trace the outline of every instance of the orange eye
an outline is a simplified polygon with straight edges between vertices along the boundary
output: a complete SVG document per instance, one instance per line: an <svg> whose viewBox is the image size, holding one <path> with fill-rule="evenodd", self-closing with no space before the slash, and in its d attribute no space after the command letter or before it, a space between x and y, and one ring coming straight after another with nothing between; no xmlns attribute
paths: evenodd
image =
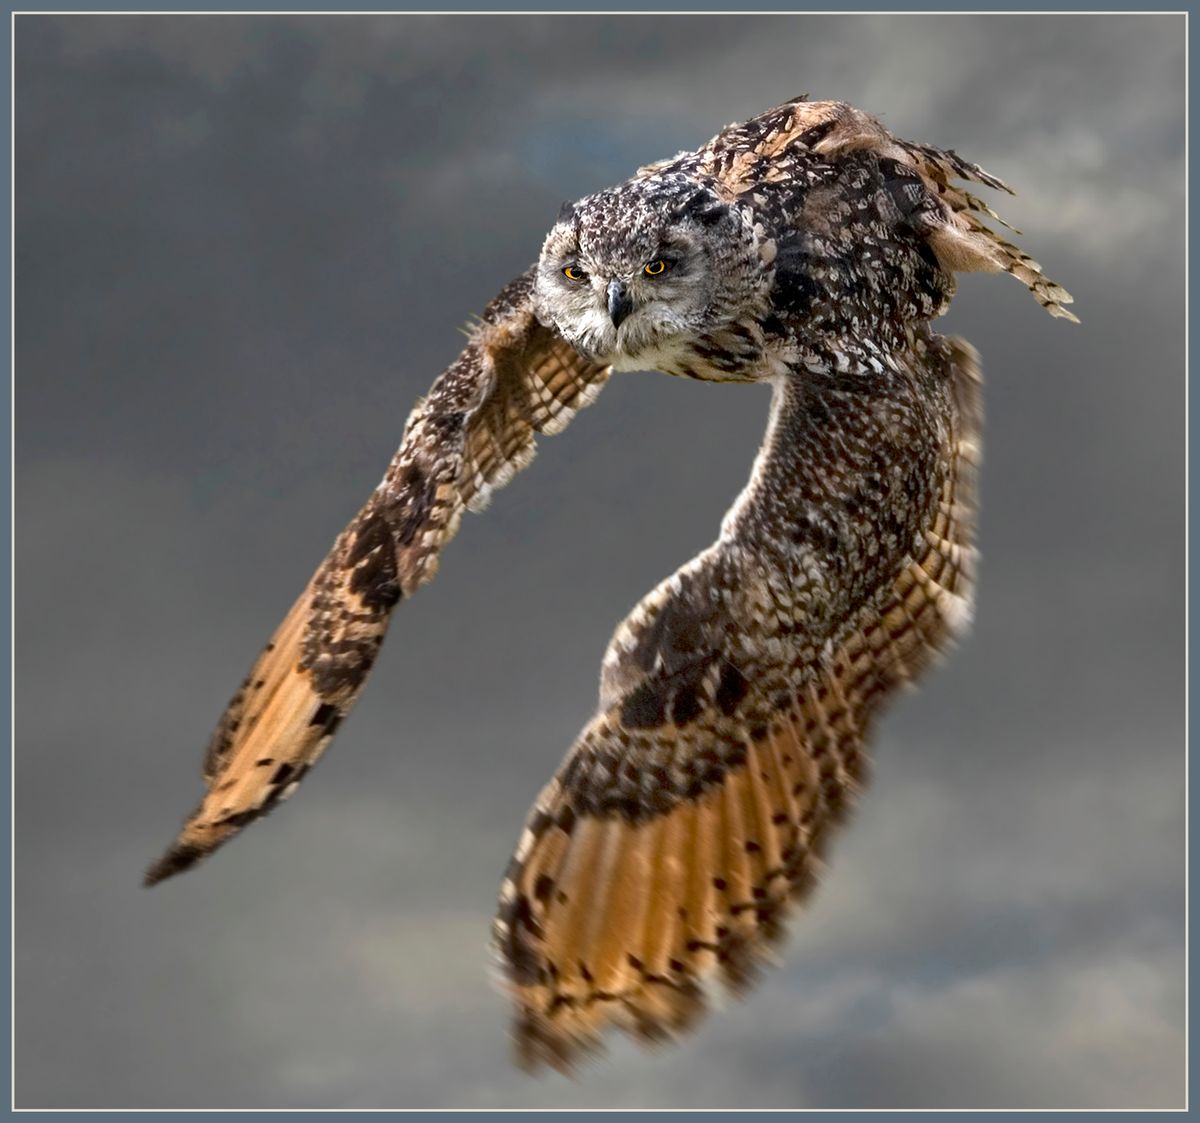
<svg viewBox="0 0 1200 1123"><path fill-rule="evenodd" d="M569 265L564 267L562 271L564 276L569 280L573 282L578 282L584 280L587 276L585 272L573 265Z"/></svg>
<svg viewBox="0 0 1200 1123"><path fill-rule="evenodd" d="M649 276L658 276L665 272L667 266L665 260L659 259L649 263L644 266L644 273Z"/></svg>

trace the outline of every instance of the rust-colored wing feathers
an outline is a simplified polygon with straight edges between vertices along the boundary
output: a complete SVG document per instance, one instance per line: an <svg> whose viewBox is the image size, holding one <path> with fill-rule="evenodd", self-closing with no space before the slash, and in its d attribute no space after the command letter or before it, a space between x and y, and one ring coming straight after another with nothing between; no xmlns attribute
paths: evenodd
<svg viewBox="0 0 1200 1123"><path fill-rule="evenodd" d="M868 151L885 160L894 160L915 170L927 186L930 205L920 214L930 246L946 272L1006 272L1020 280L1050 315L1077 322L1077 317L1064 306L1074 301L1065 289L1045 277L1038 262L985 225L978 217L981 213L1007 226L989 206L955 180L977 183L1013 194L1006 183L952 151L904 141L892 135L876 118L844 103L800 98L724 130L700 150L700 167L729 198L753 193L756 187L787 178L787 160L795 157L797 147L830 160L847 153ZM641 174L651 173L671 163L667 160L640 170Z"/></svg>
<svg viewBox="0 0 1200 1123"><path fill-rule="evenodd" d="M689 1028L705 1010L704 982L715 972L734 990L744 986L779 935L790 902L803 896L814 882L828 829L842 815L859 783L863 764L856 722L844 705L828 705L832 687L827 680L806 689L770 723L729 728L724 775L713 784L651 819L576 814L567 785L558 780L547 788L534 811L502 892L495 935L517 1006L515 1027L518 1061L531 1069L544 1063L567 1069L578 1054L597 1048L604 1026L614 1024L645 1040L661 1040Z"/></svg>
<svg viewBox="0 0 1200 1123"><path fill-rule="evenodd" d="M481 510L492 492L532 459L536 434L558 432L578 409L594 399L609 371L584 360L559 337L538 322L531 309L531 279L528 274L509 285L490 305L462 354L440 378L410 417L402 445L375 493L342 534L257 661L223 715L204 759L205 796L170 848L146 873L148 885L188 868L288 796L319 757L360 692L382 642L393 606L435 575L440 551L456 532L463 510Z"/></svg>
<svg viewBox="0 0 1200 1123"><path fill-rule="evenodd" d="M203 772L208 791L168 851L145 874L148 886L190 867L290 795L327 745L363 683L383 639L391 609L400 595L388 544L368 545L379 518L372 500L342 534L329 555L269 641L223 715L205 757Z"/></svg>
<svg viewBox="0 0 1200 1123"><path fill-rule="evenodd" d="M906 559L893 580L861 609L832 650L809 666L767 668L759 680L716 695L703 713L647 731L630 724L630 691L593 719L531 812L502 887L494 941L516 1005L515 1034L518 1062L531 1069L546 1064L563 1069L599 1046L603 1029L612 1024L650 1042L687 1030L706 1010L705 985L714 975L735 991L746 985L781 934L788 910L814 885L831 829L844 816L865 778L864 740L876 709L895 687L910 680L963 625L969 611L973 551L974 471L980 448L979 368L971 348L950 340L954 408L945 448L946 468L926 533L926 549ZM631 799L598 807L579 780L583 763ZM664 772L688 757L691 791L682 794Z"/></svg>

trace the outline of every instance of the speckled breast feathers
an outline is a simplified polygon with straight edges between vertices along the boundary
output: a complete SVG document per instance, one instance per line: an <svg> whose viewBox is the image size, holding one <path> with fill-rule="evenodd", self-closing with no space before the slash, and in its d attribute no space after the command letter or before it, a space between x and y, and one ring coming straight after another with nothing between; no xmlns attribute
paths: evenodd
<svg viewBox="0 0 1200 1123"><path fill-rule="evenodd" d="M865 738L882 702L960 634L970 617L974 570L975 477L981 449L980 364L967 343L934 335L929 323L948 308L958 272L1010 272L1051 315L1071 319L1069 295L984 221L996 215L963 183L1007 191L1004 183L951 152L899 140L868 115L840 103L797 100L725 129L702 147L641 169L629 180L563 208L534 267L502 290L408 421L400 448L375 492L339 538L231 701L205 756L205 798L146 878L150 884L191 866L290 795L321 754L361 691L396 605L430 580L461 519L532 459L535 435L555 433L600 390L612 369L654 369L702 381L771 383L771 420L750 477L711 546L652 591L617 629L603 661L598 707L531 811L502 884L493 944L515 1007L515 1039L522 1064L567 1067L613 1024L653 1041L688 1028L705 1009L708 979L743 987L782 932L787 911L813 887L832 832L865 782Z"/></svg>

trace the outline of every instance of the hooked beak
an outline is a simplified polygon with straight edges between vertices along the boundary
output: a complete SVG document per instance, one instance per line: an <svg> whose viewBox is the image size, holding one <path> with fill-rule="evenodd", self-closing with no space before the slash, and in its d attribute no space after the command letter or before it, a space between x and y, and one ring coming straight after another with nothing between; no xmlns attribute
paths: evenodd
<svg viewBox="0 0 1200 1123"><path fill-rule="evenodd" d="M633 303L623 282L617 279L612 279L609 283L607 290L607 296L608 310L614 327L619 328L620 324L633 312Z"/></svg>

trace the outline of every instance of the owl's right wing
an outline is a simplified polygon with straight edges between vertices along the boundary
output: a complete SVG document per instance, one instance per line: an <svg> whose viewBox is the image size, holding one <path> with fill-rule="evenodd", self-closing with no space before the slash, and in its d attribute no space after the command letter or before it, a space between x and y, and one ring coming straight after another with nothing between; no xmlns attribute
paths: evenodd
<svg viewBox="0 0 1200 1123"><path fill-rule="evenodd" d="M532 271L509 284L489 305L461 355L439 378L408 419L402 443L377 490L341 535L254 665L224 713L203 762L207 792L167 852L146 872L149 885L190 867L287 797L320 755L359 694L381 644L393 606L435 575L441 549L455 535L463 510L482 510L491 493L533 458L535 435L560 432L577 410L593 400L610 371L583 358L533 314Z"/></svg>
<svg viewBox="0 0 1200 1123"><path fill-rule="evenodd" d="M969 611L973 564L974 478L980 443L979 371L974 351L958 340L948 340L951 408L935 502L924 524L923 548L899 559L893 576L824 642L798 655L779 607L789 595L786 579L775 586L752 552L724 537L649 595L618 630L605 662L601 706L531 810L503 884L493 936L514 999L517 1057L522 1066L569 1068L578 1055L596 1047L606 1026L616 1025L647 1041L662 1040L688 1028L705 1009L704 983L714 973L738 990L780 935L789 906L811 889L831 833L863 782L867 728L882 699L917 673L960 627Z"/></svg>

